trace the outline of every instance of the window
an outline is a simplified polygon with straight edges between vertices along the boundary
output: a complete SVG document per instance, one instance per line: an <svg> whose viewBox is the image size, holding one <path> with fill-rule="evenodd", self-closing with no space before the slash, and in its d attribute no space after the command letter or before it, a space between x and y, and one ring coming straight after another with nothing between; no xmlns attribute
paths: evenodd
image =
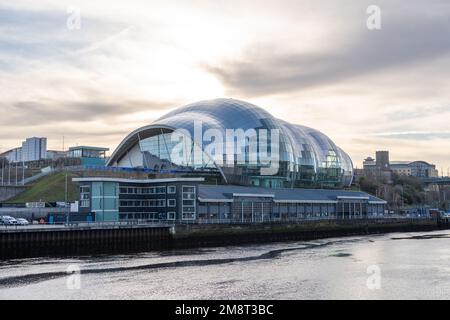
<svg viewBox="0 0 450 320"><path fill-rule="evenodd" d="M132 202L130 201L120 201L119 205L121 206L119 207L128 207L132 206Z"/></svg>
<svg viewBox="0 0 450 320"><path fill-rule="evenodd" d="M120 187L120 194L127 194L128 192L127 193L128 189L125 187Z"/></svg>
<svg viewBox="0 0 450 320"><path fill-rule="evenodd" d="M85 208L91 207L90 206L90 200L91 196L90 192L91 190L90 186L81 186L80 189L80 207Z"/></svg>
<svg viewBox="0 0 450 320"><path fill-rule="evenodd" d="M120 202L120 206L123 207L166 207L166 200L164 199L157 199L153 200L121 200Z"/></svg>
<svg viewBox="0 0 450 320"><path fill-rule="evenodd" d="M196 195L196 187L194 186L183 186L182 189L182 219L187 220L194 220L196 216L196 201L195 203Z"/></svg>
<svg viewBox="0 0 450 320"><path fill-rule="evenodd" d="M80 205L81 208L89 208L90 204L90 201L88 200L81 200Z"/></svg>
<svg viewBox="0 0 450 320"><path fill-rule="evenodd" d="M167 215L167 219L170 220L175 220L176 218L176 212L168 212Z"/></svg>
<svg viewBox="0 0 450 320"><path fill-rule="evenodd" d="M163 187L156 187L156 192L154 193L159 194L166 194L166 188L165 186Z"/></svg>
<svg viewBox="0 0 450 320"><path fill-rule="evenodd" d="M171 194L176 194L176 186L169 186L168 188L168 192L166 193Z"/></svg>
<svg viewBox="0 0 450 320"><path fill-rule="evenodd" d="M120 193L123 194L136 194L141 195L162 194L166 194L166 188L167 187L164 186L160 187L121 187L120 189Z"/></svg>
<svg viewBox="0 0 450 320"><path fill-rule="evenodd" d="M183 200L183 206L194 206L195 202L194 200Z"/></svg>
<svg viewBox="0 0 450 320"><path fill-rule="evenodd" d="M183 193L194 193L195 195L195 187L191 186L183 186Z"/></svg>
<svg viewBox="0 0 450 320"><path fill-rule="evenodd" d="M166 205L166 200L164 199L162 200L154 200L150 201L150 207L165 207Z"/></svg>
<svg viewBox="0 0 450 320"><path fill-rule="evenodd" d="M176 207L176 199L168 199L168 207Z"/></svg>

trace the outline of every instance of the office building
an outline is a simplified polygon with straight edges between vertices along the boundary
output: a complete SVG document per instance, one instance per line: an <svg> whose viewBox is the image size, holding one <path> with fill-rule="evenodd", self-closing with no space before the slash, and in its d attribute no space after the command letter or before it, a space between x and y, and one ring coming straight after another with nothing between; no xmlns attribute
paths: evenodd
<svg viewBox="0 0 450 320"><path fill-rule="evenodd" d="M84 146L78 146L69 148L69 157L74 158L81 158L81 164L85 166L105 166L106 162L106 152L109 151L109 148L98 147Z"/></svg>
<svg viewBox="0 0 450 320"><path fill-rule="evenodd" d="M33 161L37 161L42 160L47 158L47 138L42 138L34 137L32 138L27 138L22 144L22 161L26 162Z"/></svg>
<svg viewBox="0 0 450 320"><path fill-rule="evenodd" d="M439 176L438 170L437 170L435 165L429 163L424 161L393 161L390 163L390 167L393 172L399 175L411 176L419 178L434 178Z"/></svg>
<svg viewBox="0 0 450 320"><path fill-rule="evenodd" d="M109 222L138 220L151 221L178 221L226 223L259 223L275 221L282 222L289 222L313 219L356 219L380 216L385 213L386 201L377 198L364 192L339 190L286 188L274 189L255 187L225 185L204 185L204 178L178 178L137 180L93 177L95 178L75 178L74 181L79 183L80 191L79 213L90 220L98 222Z"/></svg>

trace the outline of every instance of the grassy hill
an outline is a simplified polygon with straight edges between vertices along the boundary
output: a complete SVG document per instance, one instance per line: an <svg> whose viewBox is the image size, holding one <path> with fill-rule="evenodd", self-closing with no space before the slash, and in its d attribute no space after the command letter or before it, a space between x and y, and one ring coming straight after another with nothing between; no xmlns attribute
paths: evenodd
<svg viewBox="0 0 450 320"><path fill-rule="evenodd" d="M72 202L78 200L79 200L79 191L77 183L72 182L72 178L77 177L75 174L71 173L60 172L58 173L54 173L39 180L32 184L27 190L16 197L7 201L9 203L16 203L37 202L39 201L48 202L65 201L65 178L67 173L68 189L68 201Z"/></svg>

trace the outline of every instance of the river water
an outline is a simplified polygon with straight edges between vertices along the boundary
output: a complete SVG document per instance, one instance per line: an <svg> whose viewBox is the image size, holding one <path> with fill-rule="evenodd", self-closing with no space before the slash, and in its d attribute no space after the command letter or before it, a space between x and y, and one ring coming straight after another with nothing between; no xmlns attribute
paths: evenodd
<svg viewBox="0 0 450 320"><path fill-rule="evenodd" d="M128 255L88 257L65 259L27 259L0 262L0 299L446 299L450 298L450 231L418 233L395 233L383 235L327 239L312 241L239 246ZM76 273L68 275L68 271Z"/></svg>

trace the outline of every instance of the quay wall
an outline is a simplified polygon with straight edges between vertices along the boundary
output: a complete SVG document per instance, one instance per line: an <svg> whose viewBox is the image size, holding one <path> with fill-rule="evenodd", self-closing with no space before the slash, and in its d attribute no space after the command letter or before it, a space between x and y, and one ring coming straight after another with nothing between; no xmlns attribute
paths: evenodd
<svg viewBox="0 0 450 320"><path fill-rule="evenodd" d="M326 238L388 233L393 232L408 232L429 231L441 229L448 227L448 225L441 225L434 219L391 219L387 220L381 219L377 220L371 219L366 220L347 220L343 221L335 220L315 222L290 223L282 224L277 223L254 225L235 225L231 226L215 225L176 225L173 243L175 248L180 248L203 247L261 243L289 241L305 241Z"/></svg>
<svg viewBox="0 0 450 320"><path fill-rule="evenodd" d="M78 229L65 228L42 230L13 230L0 232L0 259L8 259L53 256L75 256L105 254L112 254L142 252L169 249L171 245L170 227L121 227L119 228L94 228Z"/></svg>
<svg viewBox="0 0 450 320"><path fill-rule="evenodd" d="M354 220L340 221L336 220L295 223L275 223L236 225L210 224L182 224L159 226L149 225L73 228L64 226L44 229L23 228L21 227L0 229L0 259L12 259L19 258L61 256L75 256L109 254L119 254L201 247L225 246L233 245L291 241L305 241L323 238L353 236L399 232L413 232L439 230L448 228L448 223L442 223L434 219L369 219L367 220Z"/></svg>

